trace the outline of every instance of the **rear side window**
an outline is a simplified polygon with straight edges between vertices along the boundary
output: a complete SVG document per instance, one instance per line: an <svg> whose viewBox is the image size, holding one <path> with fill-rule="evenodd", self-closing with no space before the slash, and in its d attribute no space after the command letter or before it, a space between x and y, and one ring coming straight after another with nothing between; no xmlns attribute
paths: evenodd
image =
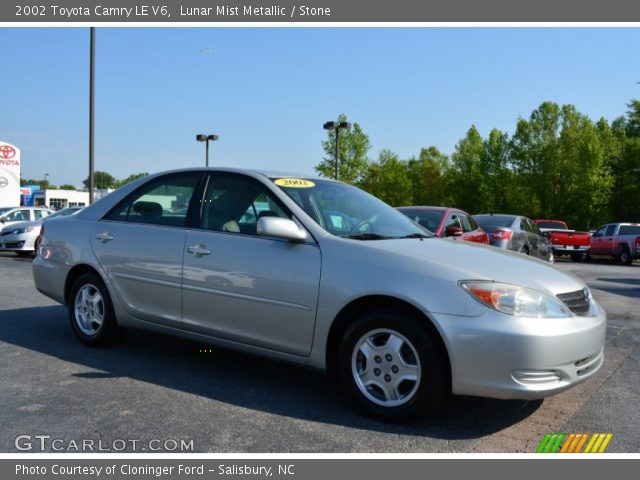
<svg viewBox="0 0 640 480"><path fill-rule="evenodd" d="M528 232L532 232L532 230L531 226L526 218L521 218L520 221L520 226L521 230Z"/></svg>
<svg viewBox="0 0 640 480"><path fill-rule="evenodd" d="M39 220L48 216L49 214L49 212L45 210L35 210L34 212L36 221L37 220Z"/></svg>
<svg viewBox="0 0 640 480"><path fill-rule="evenodd" d="M142 186L131 194L104 217L107 220L137 223L182 227L186 226L187 215L190 202L201 176L200 172L187 172L168 175L155 179Z"/></svg>
<svg viewBox="0 0 640 480"><path fill-rule="evenodd" d="M621 225L619 229L619 235L640 235L640 225Z"/></svg>

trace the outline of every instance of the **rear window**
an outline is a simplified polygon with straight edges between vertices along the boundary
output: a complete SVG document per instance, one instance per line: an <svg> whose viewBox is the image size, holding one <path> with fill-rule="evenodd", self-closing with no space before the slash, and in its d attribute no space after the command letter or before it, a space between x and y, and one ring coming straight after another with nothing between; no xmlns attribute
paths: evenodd
<svg viewBox="0 0 640 480"><path fill-rule="evenodd" d="M619 229L619 235L640 235L640 225L621 225Z"/></svg>
<svg viewBox="0 0 640 480"><path fill-rule="evenodd" d="M511 227L515 218L516 217L505 215L476 215L472 218L474 218L480 226L484 229L487 227Z"/></svg>
<svg viewBox="0 0 640 480"><path fill-rule="evenodd" d="M541 222L535 222L538 226L539 228L550 229L564 229L566 228L565 224L561 222L548 221L545 221Z"/></svg>

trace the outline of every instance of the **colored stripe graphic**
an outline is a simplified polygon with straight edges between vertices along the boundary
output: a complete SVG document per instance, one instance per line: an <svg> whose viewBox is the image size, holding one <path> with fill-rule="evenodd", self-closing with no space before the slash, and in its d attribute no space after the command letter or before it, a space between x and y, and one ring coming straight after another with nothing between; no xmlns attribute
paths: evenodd
<svg viewBox="0 0 640 480"><path fill-rule="evenodd" d="M591 435L588 433L559 433L554 432L546 434L536 449L536 453L604 453L613 436L613 433L595 433ZM583 450L586 442L586 446Z"/></svg>

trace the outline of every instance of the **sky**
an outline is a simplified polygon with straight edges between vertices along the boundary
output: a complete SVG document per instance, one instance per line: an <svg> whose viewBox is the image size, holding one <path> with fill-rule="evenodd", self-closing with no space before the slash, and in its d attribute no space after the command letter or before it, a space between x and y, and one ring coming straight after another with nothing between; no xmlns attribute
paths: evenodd
<svg viewBox="0 0 640 480"><path fill-rule="evenodd" d="M602 116L611 121L626 112L629 101L640 96L640 64L636 61L640 38L639 28L301 28L96 28L96 54L95 167L123 179L130 174L204 165L205 145L194 140L197 133L219 134L220 140L211 144L211 164L311 174L324 155L320 142L327 137L321 125L343 113L370 136L370 157L375 159L385 147L405 158L419 154L420 148L432 145L449 155L473 123L485 137L493 127L512 133L519 117L527 118L543 100L572 104L596 121ZM88 173L89 57L89 28L0 28L0 139L22 148L22 178L42 179L47 172L51 183L81 186Z"/></svg>

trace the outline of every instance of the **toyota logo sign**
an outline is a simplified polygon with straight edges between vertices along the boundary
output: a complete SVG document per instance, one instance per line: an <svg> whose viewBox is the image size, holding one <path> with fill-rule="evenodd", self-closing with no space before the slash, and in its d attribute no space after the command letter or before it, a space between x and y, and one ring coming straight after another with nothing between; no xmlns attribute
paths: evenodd
<svg viewBox="0 0 640 480"><path fill-rule="evenodd" d="M8 145L0 145L0 158L7 159L13 158L16 154L16 149Z"/></svg>

